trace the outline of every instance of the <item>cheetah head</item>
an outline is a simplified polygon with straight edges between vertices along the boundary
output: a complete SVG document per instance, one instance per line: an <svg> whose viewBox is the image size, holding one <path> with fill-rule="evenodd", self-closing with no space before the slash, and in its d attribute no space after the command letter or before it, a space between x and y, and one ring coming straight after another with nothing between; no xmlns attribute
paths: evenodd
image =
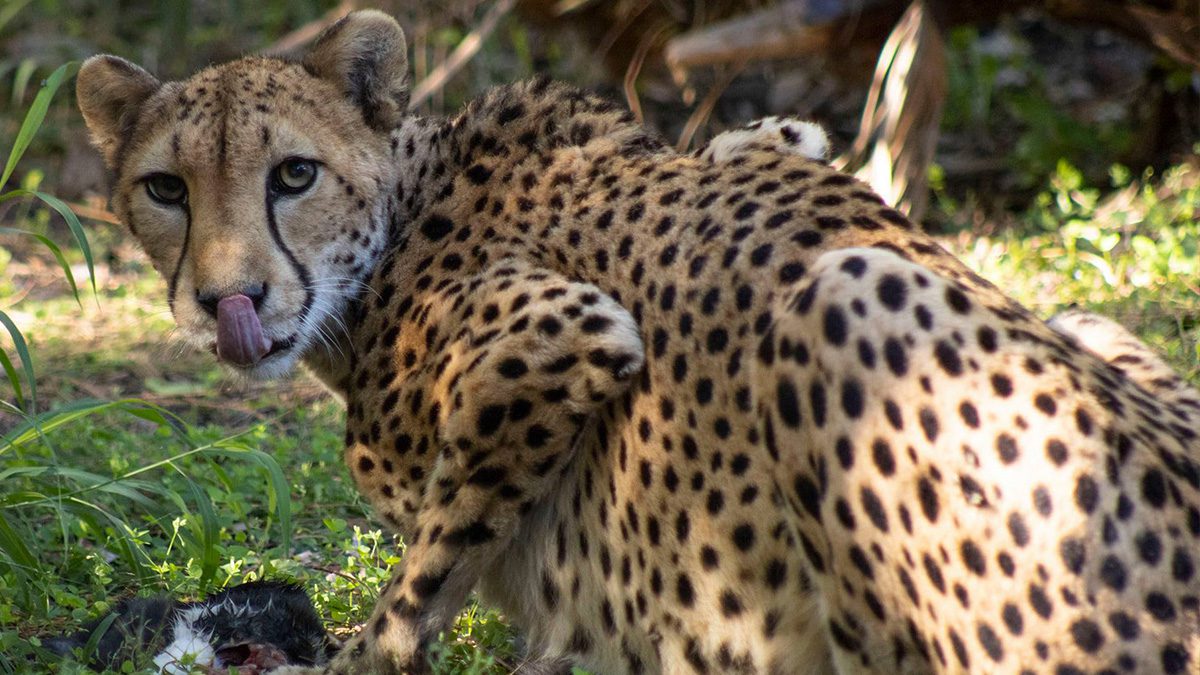
<svg viewBox="0 0 1200 675"><path fill-rule="evenodd" d="M400 27L387 14L357 11L329 29L304 56L293 59L249 57L206 69L184 81L163 83L135 64L114 56L97 56L85 61L77 80L78 102L86 122L113 175L112 209L134 234L167 285L168 301L181 334L195 346L213 350L221 361L247 376L262 378L286 374L303 354L344 330L340 316L372 270L388 239L389 202L396 180L389 159L390 133L403 121L408 94L405 40Z"/></svg>

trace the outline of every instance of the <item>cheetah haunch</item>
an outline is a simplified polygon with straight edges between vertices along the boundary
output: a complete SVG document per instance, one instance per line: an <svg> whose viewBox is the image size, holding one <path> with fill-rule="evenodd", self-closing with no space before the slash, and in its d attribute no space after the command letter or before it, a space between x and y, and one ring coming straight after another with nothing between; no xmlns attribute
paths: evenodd
<svg viewBox="0 0 1200 675"><path fill-rule="evenodd" d="M614 104L546 79L499 87L447 120L409 116L405 43L398 25L382 14L362 11L333 26L300 61L244 58L169 84L116 57L91 58L78 76L79 105L116 178L112 204L168 283L168 297L181 333L251 377L280 376L301 360L348 404L345 458L361 490L409 546L368 623L331 666L332 673L422 670L425 648L455 616L473 587L523 630L539 667L576 663L598 672L1199 672L1200 467L1195 398L1154 396L1148 383L1034 317L966 268L855 180L803 156L824 152L812 137L783 153L789 135L773 122L692 157L675 153Z"/></svg>

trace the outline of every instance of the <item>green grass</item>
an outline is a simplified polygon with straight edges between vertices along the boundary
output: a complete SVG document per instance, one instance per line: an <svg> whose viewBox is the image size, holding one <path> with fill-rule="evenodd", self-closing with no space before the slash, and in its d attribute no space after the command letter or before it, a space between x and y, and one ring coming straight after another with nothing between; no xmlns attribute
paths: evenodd
<svg viewBox="0 0 1200 675"><path fill-rule="evenodd" d="M1169 363L1193 382L1200 383L1200 165L1186 163L1156 175L1149 171L1135 179L1123 167L1114 167L1106 191L1085 185L1078 171L1061 161L1047 188L1037 196L1036 202L1012 227L988 236L972 234L965 228L960 236L947 239L948 246L973 268L1045 318L1072 305L1117 319L1165 356ZM968 220L970 213L960 210L954 218Z"/></svg>

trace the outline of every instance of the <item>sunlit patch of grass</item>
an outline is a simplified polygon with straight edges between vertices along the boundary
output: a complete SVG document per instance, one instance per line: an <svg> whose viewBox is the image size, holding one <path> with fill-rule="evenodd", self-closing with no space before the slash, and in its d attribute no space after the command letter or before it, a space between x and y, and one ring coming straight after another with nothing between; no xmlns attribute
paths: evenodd
<svg viewBox="0 0 1200 675"><path fill-rule="evenodd" d="M990 236L961 235L947 240L948 246L973 268L1045 318L1072 305L1115 318L1164 355L1170 364L1194 382L1200 382L1200 167L1190 164L1173 167L1159 176L1149 172L1135 179L1119 166L1112 171L1112 191L1106 194L1084 184L1081 175L1066 163L1061 163L1048 188L1039 195L1035 206L1024 214L1021 225Z"/></svg>

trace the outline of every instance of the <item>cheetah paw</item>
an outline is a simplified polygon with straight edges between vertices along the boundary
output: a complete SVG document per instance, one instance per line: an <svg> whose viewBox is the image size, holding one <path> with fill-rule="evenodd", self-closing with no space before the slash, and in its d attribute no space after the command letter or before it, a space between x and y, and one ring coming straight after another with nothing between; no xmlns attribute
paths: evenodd
<svg viewBox="0 0 1200 675"><path fill-rule="evenodd" d="M828 161L830 150L828 136L821 126L813 122L791 117L779 117L771 116L755 121L742 128L723 132L714 137L700 152L700 158L716 163L727 162L739 155L754 150L766 150L795 155L822 162Z"/></svg>

